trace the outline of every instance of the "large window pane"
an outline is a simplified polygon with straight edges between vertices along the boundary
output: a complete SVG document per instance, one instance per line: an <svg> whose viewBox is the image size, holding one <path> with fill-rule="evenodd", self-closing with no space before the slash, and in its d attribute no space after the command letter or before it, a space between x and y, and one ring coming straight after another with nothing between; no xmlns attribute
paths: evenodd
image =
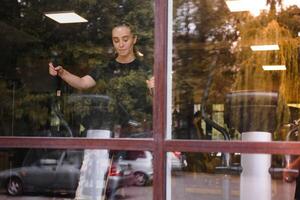
<svg viewBox="0 0 300 200"><path fill-rule="evenodd" d="M289 164L294 163L298 156L259 154L240 154L238 153L228 154L220 152L203 153L177 152L177 155L170 151L168 154L169 177L170 183L167 188L171 191L168 198L173 200L182 199L221 200L240 200L256 199L267 200L277 200L285 199L290 200L294 199L296 188L296 184L299 188L299 181L298 172L299 166L287 167ZM183 164L187 160L187 165ZM229 162L227 160L229 154Z"/></svg>
<svg viewBox="0 0 300 200"><path fill-rule="evenodd" d="M111 130L111 137L152 137L152 99L151 92L147 87L146 80L151 78L152 74L153 54L154 2L149 0L142 2L134 0L118 1L90 1L86 0L58 1L13 0L1 2L0 17L1 35L0 46L3 50L0 56L0 71L1 109L0 116L1 120L0 131L2 136L85 136L89 130ZM96 82L95 86L87 90L76 89L63 77L66 73L59 74L61 78L50 75L48 71L50 61L56 66L60 65L66 70L80 77L87 75ZM123 46L129 39L123 37L122 44L117 41L120 36L120 32L115 33L116 40L112 41L112 29L117 26L127 29L131 46ZM67 19L65 15L62 19L53 19L53 14L67 14L67 11L74 11L73 15L77 14L81 21L61 21ZM128 58L125 50L129 52L132 59L127 62L118 58ZM120 48L116 46L120 44Z"/></svg>
<svg viewBox="0 0 300 200"><path fill-rule="evenodd" d="M97 150L87 150L35 149L2 149L0 156L1 163L0 180L1 189L0 190L0 199L12 199L19 198L54 199L86 199L152 199L152 189L153 169L152 164L153 156L151 152L147 151L110 151L101 149Z"/></svg>
<svg viewBox="0 0 300 200"><path fill-rule="evenodd" d="M193 0L183 1L173 0L173 5L172 60L172 75L167 77L172 77L172 139L241 140L244 132L269 132L272 136L267 140L292 140L288 133L292 127L285 126L299 118L299 97L298 93L299 87L299 38L300 28L297 20L299 16L300 4L294 1L271 1L261 0L255 1L255 6L251 1L201 0Z"/></svg>

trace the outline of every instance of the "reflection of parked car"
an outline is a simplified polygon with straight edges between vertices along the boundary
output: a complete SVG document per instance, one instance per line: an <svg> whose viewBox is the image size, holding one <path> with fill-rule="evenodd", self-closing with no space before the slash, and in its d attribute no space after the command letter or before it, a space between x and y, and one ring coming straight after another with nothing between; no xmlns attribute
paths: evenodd
<svg viewBox="0 0 300 200"><path fill-rule="evenodd" d="M83 155L83 151L75 150L32 150L34 151L29 151L23 163L23 167L10 169L0 172L0 181L1 187L5 187L9 195L19 195L25 192L43 192L66 193L74 195L78 184ZM106 193L111 193L121 187L132 184L133 176L128 166L113 163L110 169Z"/></svg>
<svg viewBox="0 0 300 200"><path fill-rule="evenodd" d="M172 152L170 153L171 159L171 165L172 171L179 171L183 170L183 168L187 167L187 163L185 155L180 152L176 151L177 152Z"/></svg>
<svg viewBox="0 0 300 200"><path fill-rule="evenodd" d="M118 156L119 163L124 164L128 164L130 165L132 170L135 177L135 185L140 186L144 186L152 182L153 176L153 166L152 161L153 163L153 157L151 152L147 151L118 151L116 154L117 158Z"/></svg>
<svg viewBox="0 0 300 200"><path fill-rule="evenodd" d="M153 179L153 156L151 152L147 151L118 151L116 154L119 159L119 162L123 164L129 164L131 167L135 177L135 185L140 186L144 186L151 183ZM185 167L187 166L187 162L185 156L180 152L170 152L171 160L172 171L180 171Z"/></svg>

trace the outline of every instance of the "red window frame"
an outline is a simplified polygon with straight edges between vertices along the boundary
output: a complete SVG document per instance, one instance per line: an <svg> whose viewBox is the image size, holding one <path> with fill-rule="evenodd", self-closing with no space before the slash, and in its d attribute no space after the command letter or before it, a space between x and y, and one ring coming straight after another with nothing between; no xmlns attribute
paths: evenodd
<svg viewBox="0 0 300 200"><path fill-rule="evenodd" d="M167 18L168 12L168 0L155 0L155 36L154 59L154 69L155 83L156 87L154 96L153 125L154 138L150 139L110 139L66 138L25 137L0 137L0 148L39 148L80 149L102 149L125 150L148 150L153 152L154 160L153 200L161 200L165 199L166 193L166 173L165 169L166 163L166 152L174 151L187 152L227 152L279 154L300 154L300 143L296 142L256 142L234 141L221 141L189 140L165 140L166 123L167 73L167 32L168 22Z"/></svg>

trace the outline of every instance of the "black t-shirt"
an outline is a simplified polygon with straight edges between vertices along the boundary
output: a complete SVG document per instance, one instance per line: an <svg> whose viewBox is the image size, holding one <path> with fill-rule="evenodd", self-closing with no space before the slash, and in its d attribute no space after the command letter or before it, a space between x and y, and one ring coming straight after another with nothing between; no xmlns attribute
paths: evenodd
<svg viewBox="0 0 300 200"><path fill-rule="evenodd" d="M149 91L147 87L146 81L151 75L151 70L145 65L140 61L136 59L129 63L119 63L114 59L107 63L106 65L98 66L88 74L97 82L101 82L104 89L102 91L111 98L114 107L121 107L118 105L121 105L131 118L140 122L143 121L152 119L152 99L149 95ZM124 112L118 111L115 117L115 120L124 121Z"/></svg>
<svg viewBox="0 0 300 200"><path fill-rule="evenodd" d="M140 60L136 59L129 63L119 63L114 59L110 61L109 61L107 65L102 66L98 66L94 68L89 75L96 81L100 79L104 79L105 80L118 77L127 76L132 72L141 72L141 76L142 74L146 79L150 72L151 72L146 65L143 64Z"/></svg>

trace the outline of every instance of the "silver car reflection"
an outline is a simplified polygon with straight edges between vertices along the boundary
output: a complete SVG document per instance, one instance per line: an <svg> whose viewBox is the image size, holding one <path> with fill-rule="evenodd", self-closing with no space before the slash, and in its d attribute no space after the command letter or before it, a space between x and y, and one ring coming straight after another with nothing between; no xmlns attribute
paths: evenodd
<svg viewBox="0 0 300 200"><path fill-rule="evenodd" d="M5 170L0 172L0 184L2 188L5 188L8 194L13 196L20 195L27 192L49 192L57 194L68 194L74 196L77 188L78 184L83 156L83 151L77 150L30 150L25 159L24 160L22 167ZM122 187L133 185L133 174L128 165L121 165L117 163L112 163L107 175L107 182L106 195L110 195L118 189Z"/></svg>
<svg viewBox="0 0 300 200"><path fill-rule="evenodd" d="M153 156L151 152L149 151L118 151L116 154L119 160L119 163L122 164L126 165L130 165L133 172L135 178L134 183L137 186L145 186L151 184L153 180ZM170 152L170 156L171 166L172 172L178 171L182 171L186 166L187 168L187 163L185 155L180 152Z"/></svg>

